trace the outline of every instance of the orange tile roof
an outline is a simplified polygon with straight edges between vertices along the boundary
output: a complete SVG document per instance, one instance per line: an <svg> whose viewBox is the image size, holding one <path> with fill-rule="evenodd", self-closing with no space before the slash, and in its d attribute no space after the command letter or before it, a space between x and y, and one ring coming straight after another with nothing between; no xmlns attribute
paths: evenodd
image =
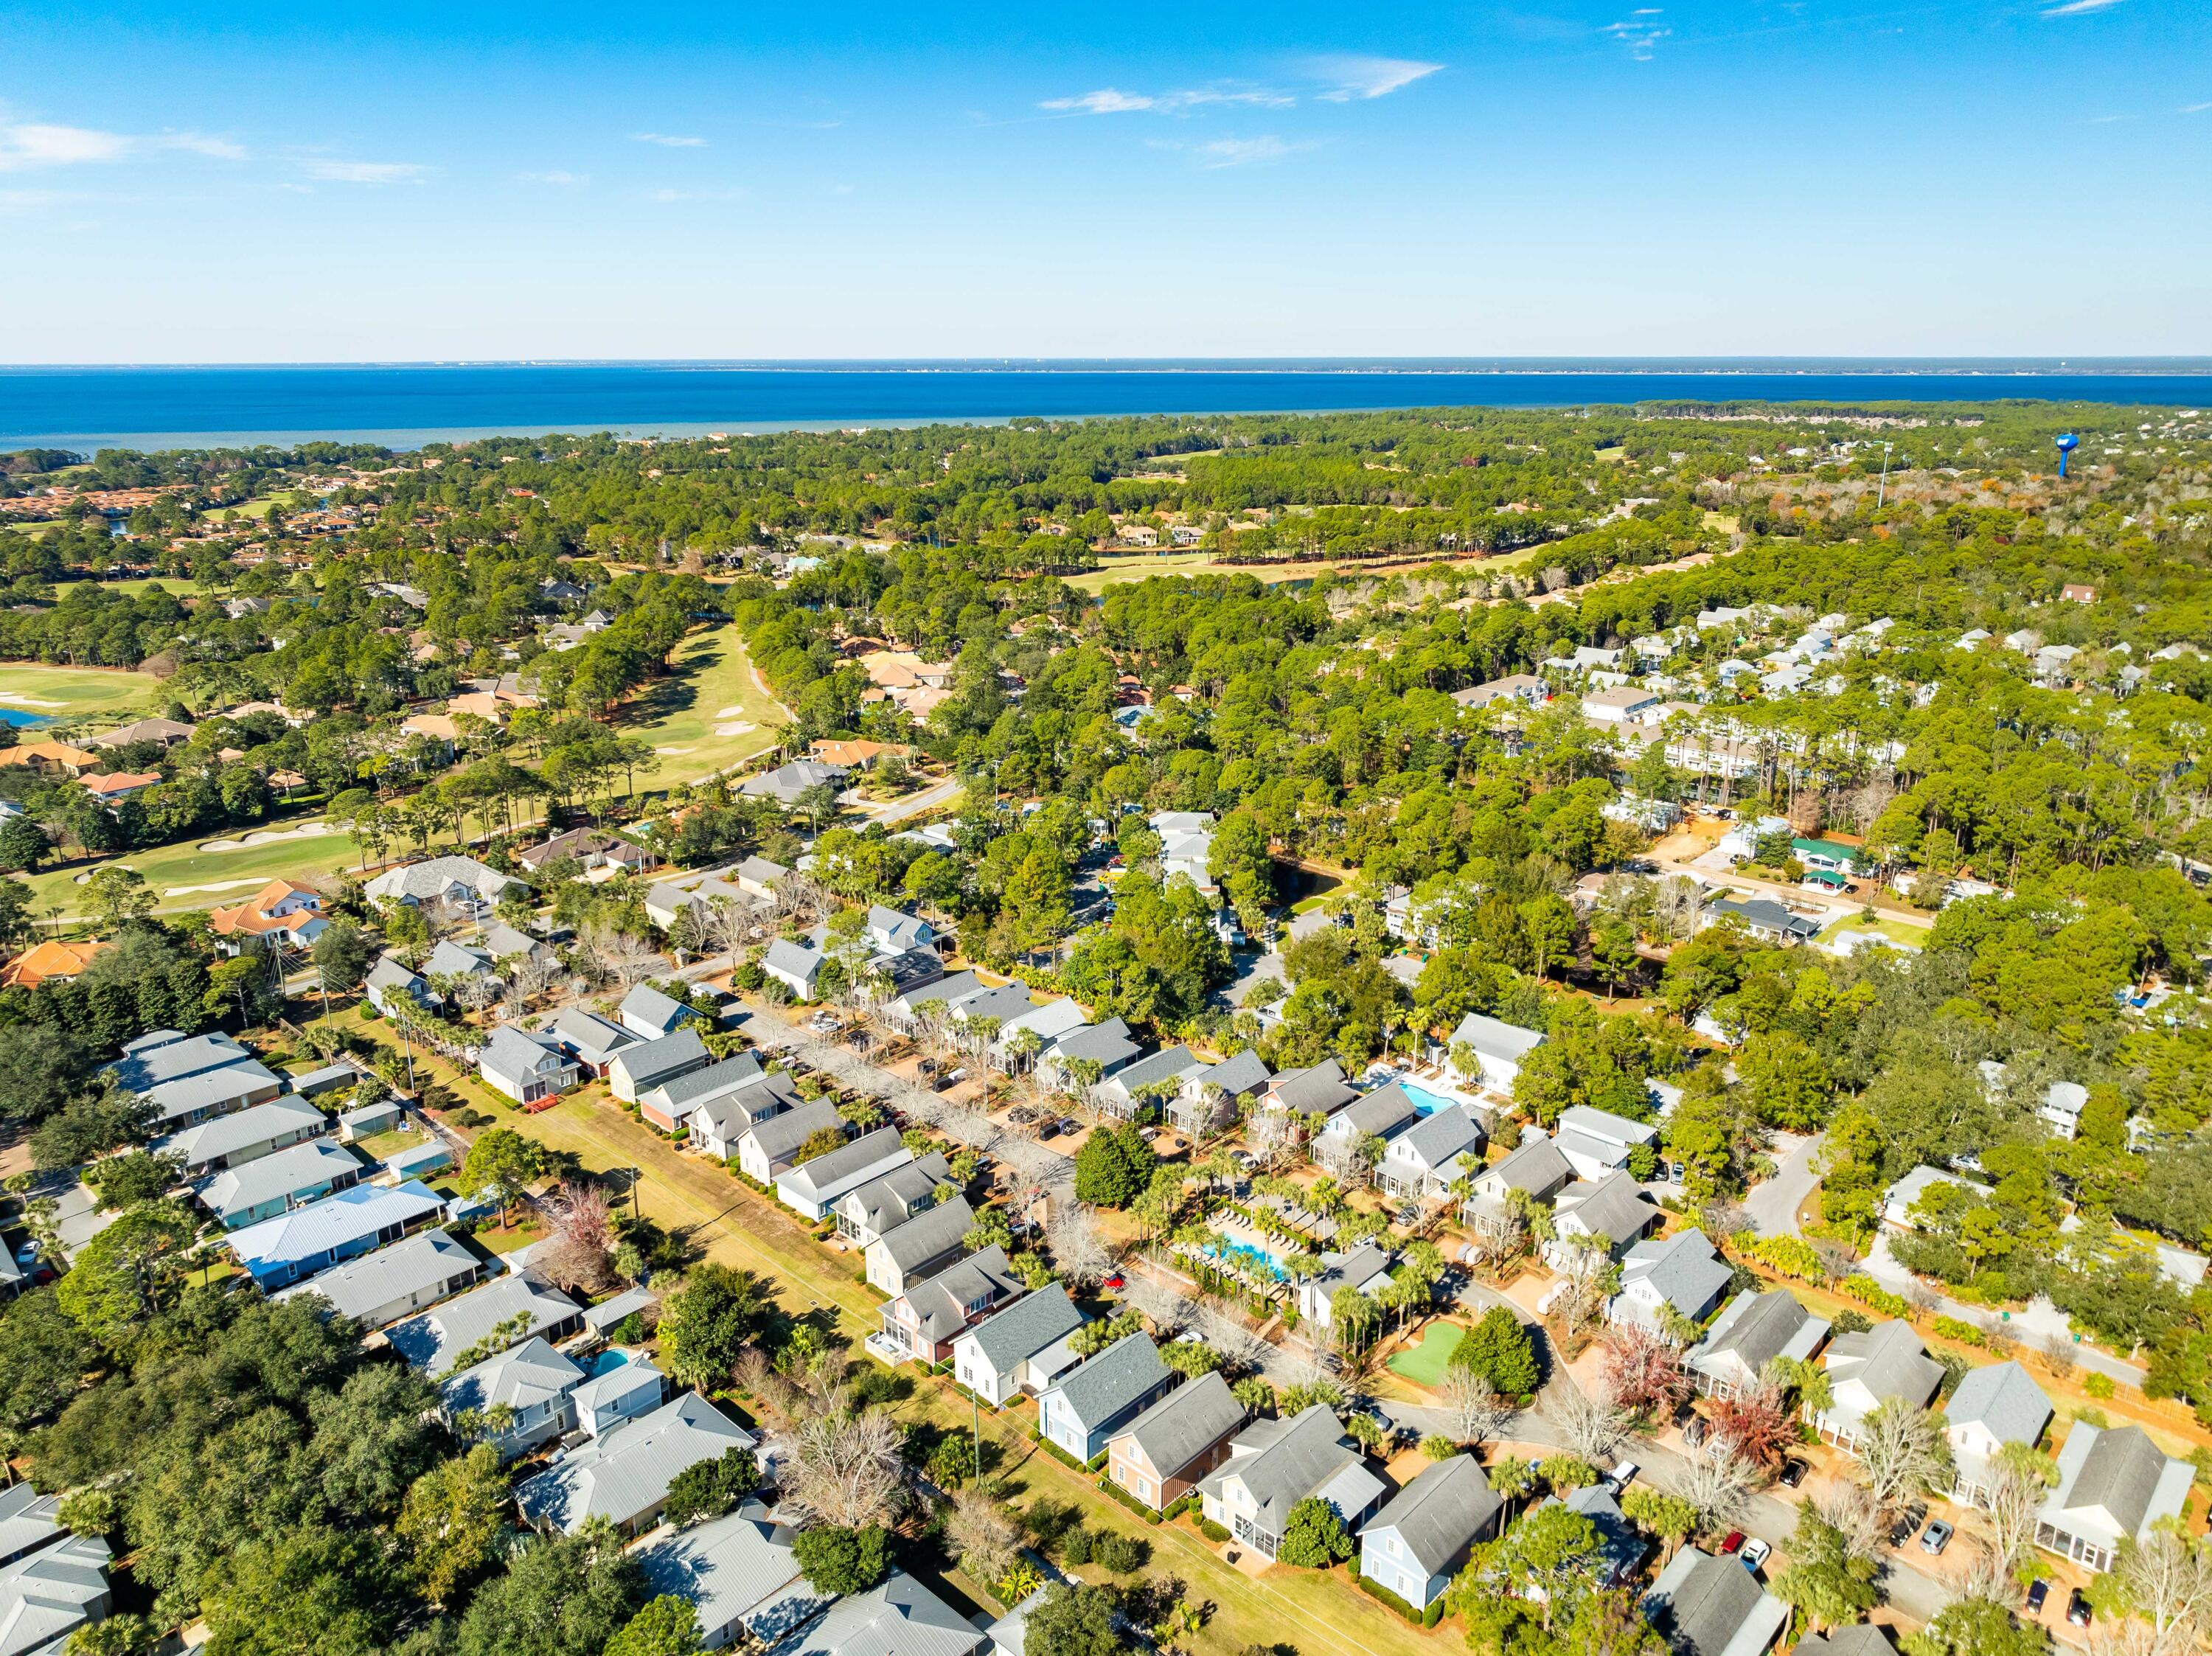
<svg viewBox="0 0 2212 1656"><path fill-rule="evenodd" d="M499 722L501 713L499 699L494 692L476 692L452 697L446 705L448 715L472 714L494 723Z"/></svg>
<svg viewBox="0 0 2212 1656"><path fill-rule="evenodd" d="M159 773L137 773L125 772L108 774L82 776L77 779L81 785L98 795L129 792L160 782L161 778Z"/></svg>
<svg viewBox="0 0 2212 1656"><path fill-rule="evenodd" d="M87 767L100 762L98 755L59 742L48 740L20 744L12 750L14 755L35 761L41 760L65 766Z"/></svg>
<svg viewBox="0 0 2212 1656"><path fill-rule="evenodd" d="M209 914L210 929L220 935L234 934L262 935L274 931L294 930L301 919L313 916L315 910L305 909L281 916L268 912L273 906L295 895L320 897L311 887L279 877L272 880L245 902L231 907L211 910Z"/></svg>
<svg viewBox="0 0 2212 1656"><path fill-rule="evenodd" d="M66 979L78 975L98 953L114 946L112 942L94 939L81 943L53 940L44 941L11 961L0 974L0 986L35 986L50 978Z"/></svg>

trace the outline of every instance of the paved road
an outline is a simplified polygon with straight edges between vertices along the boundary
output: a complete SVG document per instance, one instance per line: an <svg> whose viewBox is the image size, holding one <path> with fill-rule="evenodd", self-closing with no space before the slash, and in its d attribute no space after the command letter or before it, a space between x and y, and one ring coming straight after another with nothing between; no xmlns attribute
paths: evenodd
<svg viewBox="0 0 2212 1656"><path fill-rule="evenodd" d="M1773 1177L1751 1189L1743 1204L1756 1231L1762 1236L1799 1235L1801 1215L1817 1182L1813 1163L1826 1138L1823 1132L1803 1137L1778 1133L1776 1142L1778 1170Z"/></svg>
<svg viewBox="0 0 2212 1656"><path fill-rule="evenodd" d="M937 784L920 793L894 803L872 813L868 821L890 825L942 806L962 792L962 783L957 776Z"/></svg>
<svg viewBox="0 0 2212 1656"><path fill-rule="evenodd" d="M2049 1299L2039 1296L2024 1307L2012 1311L2007 1325L2021 1341L2038 1344L2055 1335L2073 1342L2068 1318ZM2140 1387L2146 1375L2144 1368L2083 1343L2071 1344L2075 1357L2083 1369L2107 1375L2117 1381ZM1859 1268L1892 1290L1903 1294L1915 1281L1911 1273L1888 1252L1888 1237L1881 1234ZM1978 1325L1993 1314L1987 1307L1972 1306L1940 1295L1936 1304L1940 1313Z"/></svg>

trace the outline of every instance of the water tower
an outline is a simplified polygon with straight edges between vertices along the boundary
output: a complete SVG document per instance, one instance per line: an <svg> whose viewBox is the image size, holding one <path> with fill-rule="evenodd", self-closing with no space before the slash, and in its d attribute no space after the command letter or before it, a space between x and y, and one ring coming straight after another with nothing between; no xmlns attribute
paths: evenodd
<svg viewBox="0 0 2212 1656"><path fill-rule="evenodd" d="M2079 440L2076 435L2069 432L2057 437L2055 442L2060 455L2059 477L2063 480L2067 475L2067 463L2071 452L2077 447Z"/></svg>

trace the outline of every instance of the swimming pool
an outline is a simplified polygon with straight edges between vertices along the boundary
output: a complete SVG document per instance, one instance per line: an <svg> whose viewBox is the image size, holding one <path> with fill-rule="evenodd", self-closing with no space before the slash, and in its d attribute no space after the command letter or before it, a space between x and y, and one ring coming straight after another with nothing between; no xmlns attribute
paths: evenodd
<svg viewBox="0 0 2212 1656"><path fill-rule="evenodd" d="M1459 1101L1431 1091L1410 1080L1401 1079L1397 1084L1413 1101L1419 1116L1425 1118L1440 1111L1455 1107Z"/></svg>
<svg viewBox="0 0 2212 1656"><path fill-rule="evenodd" d="M1257 1246L1222 1237L1200 1250L1203 1254L1218 1261L1279 1282L1288 1281L1288 1275L1274 1255Z"/></svg>
<svg viewBox="0 0 2212 1656"><path fill-rule="evenodd" d="M629 1361L628 1354L619 1350L609 1350L600 1353L593 1359L589 1374L590 1378L595 1379L626 1365Z"/></svg>

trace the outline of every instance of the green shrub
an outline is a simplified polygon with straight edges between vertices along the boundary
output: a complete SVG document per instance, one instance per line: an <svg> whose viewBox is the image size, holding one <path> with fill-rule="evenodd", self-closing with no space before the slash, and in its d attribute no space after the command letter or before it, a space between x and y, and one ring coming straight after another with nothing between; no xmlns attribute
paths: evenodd
<svg viewBox="0 0 2212 1656"><path fill-rule="evenodd" d="M1208 1541L1218 1544L1229 1542L1231 1538L1230 1530L1201 1516L1197 1520L1197 1526L1200 1532Z"/></svg>
<svg viewBox="0 0 2212 1656"><path fill-rule="evenodd" d="M1127 1574L1143 1568L1151 1556L1151 1544L1139 1538L1110 1532L1100 1535L1091 1545L1091 1556L1097 1563L1115 1574Z"/></svg>
<svg viewBox="0 0 2212 1656"><path fill-rule="evenodd" d="M2109 1375L2094 1372L2086 1374L2082 1381L2083 1390L2089 1395L2102 1400L2111 1399L2115 1394L2115 1382Z"/></svg>

